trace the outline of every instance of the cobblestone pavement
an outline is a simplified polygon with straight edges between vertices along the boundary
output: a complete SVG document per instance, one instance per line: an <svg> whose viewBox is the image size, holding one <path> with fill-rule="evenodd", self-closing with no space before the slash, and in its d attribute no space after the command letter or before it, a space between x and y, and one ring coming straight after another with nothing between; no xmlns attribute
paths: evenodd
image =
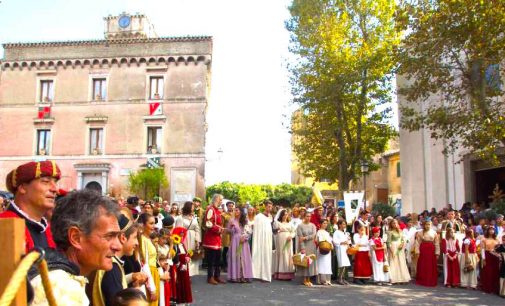
<svg viewBox="0 0 505 306"><path fill-rule="evenodd" d="M446 288L440 285L434 288L421 287L413 284L393 286L359 285L340 286L336 285L331 287L325 286L316 286L309 288L301 285L298 278L293 281L274 281L270 283L255 281L249 284L242 284L228 283L224 285L207 285L203 270L200 275L193 277L192 286L193 291L194 305L313 305L350 305L354 306L367 305L407 305L411 306L424 305L505 305L505 299L495 295L486 294L480 291L462 289ZM227 276L223 275L223 279Z"/></svg>

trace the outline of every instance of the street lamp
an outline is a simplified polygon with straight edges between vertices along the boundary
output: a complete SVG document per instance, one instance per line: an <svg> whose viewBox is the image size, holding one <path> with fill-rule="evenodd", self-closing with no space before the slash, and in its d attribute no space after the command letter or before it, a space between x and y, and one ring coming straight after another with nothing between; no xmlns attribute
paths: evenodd
<svg viewBox="0 0 505 306"><path fill-rule="evenodd" d="M364 209L366 212L366 173L367 173L369 169L369 165L367 161L362 161L361 165L361 169L363 177L364 189Z"/></svg>

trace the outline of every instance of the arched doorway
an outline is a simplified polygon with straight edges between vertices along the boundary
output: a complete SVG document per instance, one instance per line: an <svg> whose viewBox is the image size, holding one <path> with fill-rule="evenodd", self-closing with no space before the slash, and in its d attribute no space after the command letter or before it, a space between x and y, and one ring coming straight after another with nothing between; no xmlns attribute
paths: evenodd
<svg viewBox="0 0 505 306"><path fill-rule="evenodd" d="M98 182L94 181L87 183L85 187L87 189L96 191L97 193L102 194L102 187Z"/></svg>

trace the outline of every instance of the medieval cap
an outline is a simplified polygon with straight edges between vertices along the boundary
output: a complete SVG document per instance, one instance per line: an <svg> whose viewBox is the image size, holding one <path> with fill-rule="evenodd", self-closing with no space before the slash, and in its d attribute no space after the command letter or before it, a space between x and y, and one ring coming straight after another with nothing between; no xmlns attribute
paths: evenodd
<svg viewBox="0 0 505 306"><path fill-rule="evenodd" d="M47 161L33 162L29 162L21 165L7 174L6 181L6 185L8 190L14 194L16 193L17 189L21 184L30 182L33 180L43 177L52 177L58 180L61 178L61 172L55 161L45 160Z"/></svg>

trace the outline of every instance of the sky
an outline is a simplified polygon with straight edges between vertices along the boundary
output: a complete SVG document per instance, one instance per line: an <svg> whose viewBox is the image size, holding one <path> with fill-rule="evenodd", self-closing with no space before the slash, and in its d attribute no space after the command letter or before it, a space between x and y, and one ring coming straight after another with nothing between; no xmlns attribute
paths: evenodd
<svg viewBox="0 0 505 306"><path fill-rule="evenodd" d="M212 82L207 114L208 130L206 141L206 186L225 180L235 182L276 184L290 181L290 135L288 131L289 118L293 107L290 103L290 93L287 69L289 35L283 23L289 18L288 7L290 0L136 0L0 0L0 43L97 39L103 39L104 24L103 17L123 13L143 13L149 18L159 36L213 35ZM0 58L4 57L1 49Z"/></svg>

